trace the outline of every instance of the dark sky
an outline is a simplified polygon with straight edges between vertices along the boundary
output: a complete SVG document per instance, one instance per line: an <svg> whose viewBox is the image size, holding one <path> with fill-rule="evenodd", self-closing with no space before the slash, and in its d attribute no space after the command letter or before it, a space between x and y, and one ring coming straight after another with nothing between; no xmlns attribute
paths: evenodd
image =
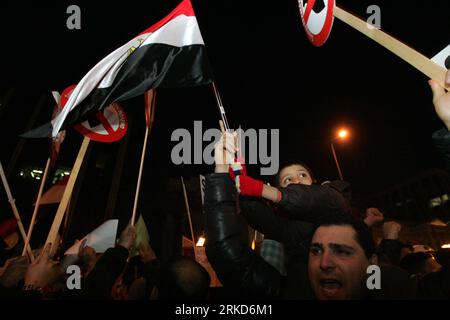
<svg viewBox="0 0 450 320"><path fill-rule="evenodd" d="M337 174L329 144L334 129L344 124L352 130L351 140L344 145L335 145L345 178L353 183L355 195L363 195L382 190L409 177L442 164L431 140L432 132L442 127L434 113L426 77L394 55L340 21L336 20L329 40L322 48L315 48L308 42L301 24L297 0L268 1L192 0L231 127L280 129L281 159L296 158L309 164L320 180L337 179ZM0 92L4 98L11 88L15 90L9 103L2 105L0 111L2 142L1 161L6 166L18 141L17 134L23 131L41 95L45 102L34 127L48 120L53 105L50 90L60 91L79 80L95 63L167 14L179 1L155 0L145 2L132 0L127 2L115 1L60 1L40 3L34 2L2 1L0 5L0 24L2 47ZM401 0L348 1L339 1L338 5L363 17L367 17L366 8L373 3L381 6L381 28L430 58L450 43L450 2L436 0L425 2ZM159 90L155 131L151 139L159 158L167 160L171 149L170 135L171 129L183 127L192 130L194 120L203 120L205 128L215 126L219 117L211 90L207 88ZM45 141L26 142L20 161L44 163L47 150ZM72 3L81 7L81 30L68 30L66 9ZM67 139L62 159L71 165L79 142L79 137ZM142 115L142 108L136 102L123 103L128 114ZM174 170L161 164L148 170ZM177 170L191 172L193 168L184 167Z"/></svg>

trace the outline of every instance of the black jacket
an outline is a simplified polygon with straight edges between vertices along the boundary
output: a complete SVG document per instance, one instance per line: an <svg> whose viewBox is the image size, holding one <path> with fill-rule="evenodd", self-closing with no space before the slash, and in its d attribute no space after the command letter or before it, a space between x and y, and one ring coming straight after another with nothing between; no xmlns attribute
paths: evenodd
<svg viewBox="0 0 450 320"><path fill-rule="evenodd" d="M450 131L445 128L438 131L434 132L432 136L434 144L441 154L444 162L445 167L450 173Z"/></svg>
<svg viewBox="0 0 450 320"><path fill-rule="evenodd" d="M85 298L92 299L104 299L108 300L111 299L111 290L116 280L120 276L126 265L129 253L127 249L119 245L115 247L108 249L102 256L96 264L93 270L89 274L86 279L84 285Z"/></svg>
<svg viewBox="0 0 450 320"><path fill-rule="evenodd" d="M292 184L285 188L281 188L282 198L281 202L279 203L278 214L275 214L273 209L264 203L259 199L248 197L240 197L241 212L251 227L263 233L266 237L280 242L285 245L286 252L290 259L306 261L309 242L313 232L315 224L320 215L346 213L351 214L351 210L348 199L343 195L349 196L350 190L350 183L343 181L336 181L325 185L302 185Z"/></svg>
<svg viewBox="0 0 450 320"><path fill-rule="evenodd" d="M307 222L316 223L318 219L321 215L328 214L332 215L346 213L351 214L351 207L349 202L350 194L350 184L345 181L335 181L324 185L310 185L292 184L285 188L281 188L282 198L278 205L288 216L291 219L299 220Z"/></svg>
<svg viewBox="0 0 450 320"><path fill-rule="evenodd" d="M234 185L228 174L213 174L206 176L205 199L205 227L207 243L206 248L207 257L223 285L234 293L236 298L275 298L280 296L283 278L277 270L249 248L247 244L242 241L240 225L236 210L236 193Z"/></svg>

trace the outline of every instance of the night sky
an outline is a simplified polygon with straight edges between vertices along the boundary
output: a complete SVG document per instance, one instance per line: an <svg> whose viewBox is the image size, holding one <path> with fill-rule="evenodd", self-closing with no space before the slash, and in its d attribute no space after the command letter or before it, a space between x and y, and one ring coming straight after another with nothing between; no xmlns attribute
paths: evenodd
<svg viewBox="0 0 450 320"><path fill-rule="evenodd" d="M329 41L321 48L313 47L308 41L301 24L297 1L237 1L221 0L207 1L193 0L193 4L231 127L280 129L281 159L297 159L308 163L320 181L338 179L330 148L330 142L337 127L345 124L352 132L351 139L344 144L335 144L345 179L352 182L355 196L362 196L377 192L431 168L442 168L442 162L432 144L431 133L443 126L434 113L426 77L405 62L336 18ZM24 131L39 100L43 98L43 106L33 127L48 121L54 104L50 93L76 83L102 58L169 13L179 1L153 0L148 2L136 1L60 1L40 3L34 2L2 1L0 5L0 27L2 46L0 84L2 100L14 87L12 98L0 107L2 146L0 158L6 168L19 139L17 135ZM186 128L193 131L193 120L202 120L204 128L215 127L219 117L211 87L162 90L158 91L155 128L150 139L149 163L145 170L189 175L212 170L205 166L186 166L175 168L170 164L170 151L174 144L169 137L174 128ZM349 1L338 1L338 5L362 17L367 17L366 8L373 3L381 6L381 29L431 58L450 43L450 3L446 1ZM43 165L47 156L47 141L27 141L16 165L17 170L23 164ZM78 134L71 131L61 154L61 163L71 167L81 139ZM142 101L140 97L122 104L136 126L144 127ZM81 30L68 30L66 9L72 3L81 7ZM126 169L137 173L138 165L137 160L129 164ZM139 146L143 138L138 137L132 142Z"/></svg>

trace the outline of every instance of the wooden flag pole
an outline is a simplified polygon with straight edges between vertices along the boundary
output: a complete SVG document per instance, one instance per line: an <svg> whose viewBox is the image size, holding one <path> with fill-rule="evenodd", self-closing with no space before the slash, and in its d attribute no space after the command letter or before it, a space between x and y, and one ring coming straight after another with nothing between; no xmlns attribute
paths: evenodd
<svg viewBox="0 0 450 320"><path fill-rule="evenodd" d="M84 137L83 141L79 150L76 160L72 169L65 189L60 203L52 225L50 230L45 244L52 243L51 253L55 253L58 246L59 245L55 243L59 229L67 207L81 166L88 147L90 140L88 137Z"/></svg>
<svg viewBox="0 0 450 320"><path fill-rule="evenodd" d="M26 249L29 245L33 230L34 229L35 221L40 204L40 202L43 191L47 178L51 160L50 156L47 160L45 168L42 177L37 197L35 204L35 206L26 237L24 248L21 256L25 256L26 250ZM34 256L32 253L31 257L31 261L34 261Z"/></svg>
<svg viewBox="0 0 450 320"><path fill-rule="evenodd" d="M146 127L144 139L143 146L141 154L141 158L139 171L136 189L134 202L132 215L131 222L131 226L134 226L135 222L137 206L139 195L142 175L146 149L149 132L149 128L147 125Z"/></svg>
<svg viewBox="0 0 450 320"><path fill-rule="evenodd" d="M445 88L445 75L447 70L435 63L425 56L384 32L375 28L365 21L336 6L334 10L334 16L345 23L349 25L389 50L413 66L431 79L438 81L441 86Z"/></svg>
<svg viewBox="0 0 450 320"><path fill-rule="evenodd" d="M143 145L141 155L140 165L137 183L133 208L131 222L131 226L134 226L136 217L137 206L139 197L143 168L144 163L148 137L153 125L155 110L155 101L156 91L150 91L146 93L146 99L151 99L151 101L146 101L146 103L150 103L150 110L148 116L146 113L146 128Z"/></svg>
<svg viewBox="0 0 450 320"><path fill-rule="evenodd" d="M9 201L11 205L12 209L18 225L19 231L21 235L24 242L25 244L26 239L26 235L25 230L23 225L16 205L8 184L1 162L0 163L0 175ZM26 248L31 260L33 255L31 250L28 245Z"/></svg>
<svg viewBox="0 0 450 320"><path fill-rule="evenodd" d="M186 190L183 177L181 175L181 182L183 190L185 205L188 217L189 224L190 228L191 237L194 251L194 256L195 254L195 240L192 223L190 209Z"/></svg>
<svg viewBox="0 0 450 320"><path fill-rule="evenodd" d="M71 202L73 198L71 194L71 198L70 196L66 209L66 212L64 216L64 220L62 229L60 241L61 247L63 247L68 231L69 222L71 214L70 210Z"/></svg>

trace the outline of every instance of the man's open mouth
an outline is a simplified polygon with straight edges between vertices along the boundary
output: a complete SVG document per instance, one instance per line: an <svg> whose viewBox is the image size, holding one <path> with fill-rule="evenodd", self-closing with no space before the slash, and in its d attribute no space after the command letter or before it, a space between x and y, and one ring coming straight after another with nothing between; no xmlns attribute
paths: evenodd
<svg viewBox="0 0 450 320"><path fill-rule="evenodd" d="M338 289L342 287L342 283L335 279L323 279L321 280L320 281L320 285L322 289L331 290Z"/></svg>

